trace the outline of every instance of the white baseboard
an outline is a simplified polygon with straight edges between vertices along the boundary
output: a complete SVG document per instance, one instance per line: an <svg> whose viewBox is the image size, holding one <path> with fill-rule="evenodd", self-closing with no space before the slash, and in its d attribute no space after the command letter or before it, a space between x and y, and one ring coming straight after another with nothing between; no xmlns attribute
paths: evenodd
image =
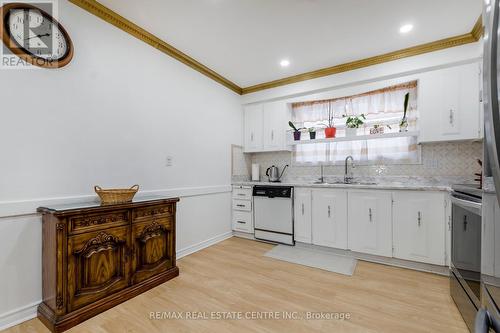
<svg viewBox="0 0 500 333"><path fill-rule="evenodd" d="M177 259L179 259L208 247L232 237L234 232L230 231L211 238L198 243L187 247L177 251L176 254Z"/></svg>
<svg viewBox="0 0 500 333"><path fill-rule="evenodd" d="M11 311L0 315L0 331L16 325L34 318L37 316L37 308L41 301L39 301Z"/></svg>

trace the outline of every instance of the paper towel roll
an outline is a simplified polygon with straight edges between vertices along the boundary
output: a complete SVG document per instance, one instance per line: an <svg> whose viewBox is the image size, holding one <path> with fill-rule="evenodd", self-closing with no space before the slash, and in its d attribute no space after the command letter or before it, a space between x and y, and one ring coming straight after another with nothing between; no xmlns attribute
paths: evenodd
<svg viewBox="0 0 500 333"><path fill-rule="evenodd" d="M260 181L260 165L258 164L252 164L252 181Z"/></svg>

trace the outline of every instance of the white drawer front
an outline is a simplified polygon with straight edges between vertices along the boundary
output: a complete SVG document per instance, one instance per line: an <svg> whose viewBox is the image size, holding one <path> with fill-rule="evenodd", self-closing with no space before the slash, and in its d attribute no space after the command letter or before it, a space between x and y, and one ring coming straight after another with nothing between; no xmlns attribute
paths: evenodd
<svg viewBox="0 0 500 333"><path fill-rule="evenodd" d="M253 230L252 220L252 216L251 212L235 211L233 211L233 230L238 231L251 233Z"/></svg>
<svg viewBox="0 0 500 333"><path fill-rule="evenodd" d="M241 200L233 199L233 203L232 206L233 210L246 211L251 211L252 209L251 201L245 200Z"/></svg>
<svg viewBox="0 0 500 333"><path fill-rule="evenodd" d="M252 196L252 189L250 188L246 188L234 187L233 190L233 197L234 199L245 200L251 200Z"/></svg>

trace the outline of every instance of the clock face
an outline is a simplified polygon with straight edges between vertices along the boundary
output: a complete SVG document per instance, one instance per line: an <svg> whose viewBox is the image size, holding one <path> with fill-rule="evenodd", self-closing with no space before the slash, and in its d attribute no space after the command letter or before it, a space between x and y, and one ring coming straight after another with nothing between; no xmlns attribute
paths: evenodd
<svg viewBox="0 0 500 333"><path fill-rule="evenodd" d="M46 60L58 60L64 57L68 49L68 44L64 35L57 24L54 24L52 20L42 15L41 11L29 9L15 9L10 11L8 22L9 29L11 37L19 46L25 49L33 55Z"/></svg>
<svg viewBox="0 0 500 333"><path fill-rule="evenodd" d="M27 4L12 3L4 5L1 9L2 13L1 17L3 28L3 33L2 37L5 44L11 51L22 59L33 65L49 68L61 67L67 64L71 60L73 53L73 49L71 41L67 33L62 26L47 13L31 5Z"/></svg>

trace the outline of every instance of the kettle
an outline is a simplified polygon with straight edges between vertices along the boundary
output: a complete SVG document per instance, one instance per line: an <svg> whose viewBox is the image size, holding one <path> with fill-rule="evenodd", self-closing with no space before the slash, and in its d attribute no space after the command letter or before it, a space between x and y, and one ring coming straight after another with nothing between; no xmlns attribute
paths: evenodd
<svg viewBox="0 0 500 333"><path fill-rule="evenodd" d="M288 165L285 166L282 171L280 175L279 170L279 168L274 165L273 165L267 169L266 172L266 176L268 176L269 183L270 182L280 182L285 170L288 166Z"/></svg>

